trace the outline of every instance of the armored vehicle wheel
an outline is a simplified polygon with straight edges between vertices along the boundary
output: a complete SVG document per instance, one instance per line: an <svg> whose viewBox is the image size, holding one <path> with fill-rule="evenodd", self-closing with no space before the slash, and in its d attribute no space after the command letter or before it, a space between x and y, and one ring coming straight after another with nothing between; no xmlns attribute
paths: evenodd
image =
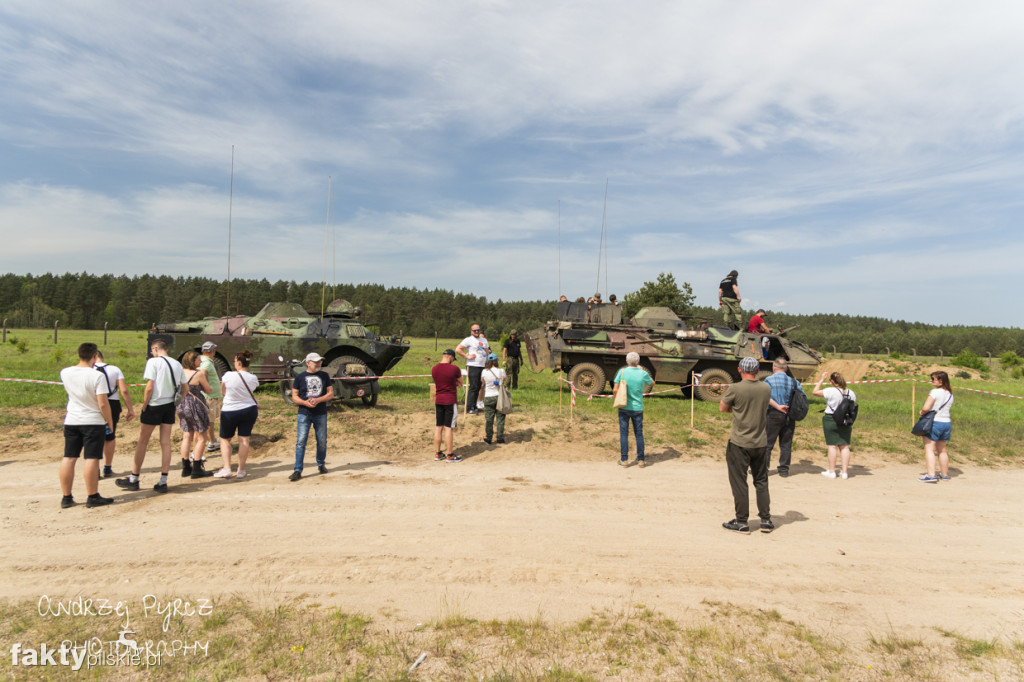
<svg viewBox="0 0 1024 682"><path fill-rule="evenodd" d="M330 362L326 369L328 373L331 377L351 375L360 376L371 374L365 363L357 357L351 356L339 356ZM347 365L357 365L358 369L354 367L346 374L344 370Z"/></svg>
<svg viewBox="0 0 1024 682"><path fill-rule="evenodd" d="M701 400L711 402L719 402L724 394L728 386L734 382L733 378L726 370L717 368L713 368L702 371L700 379L700 384L697 389L697 395Z"/></svg>
<svg viewBox="0 0 1024 682"><path fill-rule="evenodd" d="M771 376L773 372L768 370L761 370L757 373L756 380L759 381L764 381L767 377Z"/></svg>
<svg viewBox="0 0 1024 682"><path fill-rule="evenodd" d="M213 359L218 378L223 377L231 369L228 364L221 356L215 355Z"/></svg>
<svg viewBox="0 0 1024 682"><path fill-rule="evenodd" d="M377 403L378 393L370 393L369 395L365 395L361 396L362 401L365 406L374 407Z"/></svg>
<svg viewBox="0 0 1024 682"><path fill-rule="evenodd" d="M569 381L572 382L577 390L592 395L600 394L604 389L607 382L607 378L602 368L594 363L584 362L573 366L568 375Z"/></svg>

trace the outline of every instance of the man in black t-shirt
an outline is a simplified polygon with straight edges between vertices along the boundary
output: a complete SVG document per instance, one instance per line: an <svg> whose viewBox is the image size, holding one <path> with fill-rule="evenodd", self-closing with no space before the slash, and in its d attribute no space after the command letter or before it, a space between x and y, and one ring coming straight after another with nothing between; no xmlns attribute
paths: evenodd
<svg viewBox="0 0 1024 682"><path fill-rule="evenodd" d="M719 306L723 309L725 325L735 330L742 330L743 316L740 304L742 300L737 285L738 271L733 270L721 281L718 293Z"/></svg>
<svg viewBox="0 0 1024 682"><path fill-rule="evenodd" d="M294 469L288 480L298 481L302 475L306 445L311 425L314 430L316 442L316 460L320 474L327 474L326 461L327 437L327 405L334 396L333 386L330 375L321 369L323 358L315 352L307 355L305 359L307 370L298 374L293 382L291 397L293 402L299 406L297 421L297 434Z"/></svg>
<svg viewBox="0 0 1024 682"><path fill-rule="evenodd" d="M503 344L502 359L505 365L506 372L510 378L510 389L518 389L518 374L522 363L521 346L521 342L517 335L517 331L513 329Z"/></svg>

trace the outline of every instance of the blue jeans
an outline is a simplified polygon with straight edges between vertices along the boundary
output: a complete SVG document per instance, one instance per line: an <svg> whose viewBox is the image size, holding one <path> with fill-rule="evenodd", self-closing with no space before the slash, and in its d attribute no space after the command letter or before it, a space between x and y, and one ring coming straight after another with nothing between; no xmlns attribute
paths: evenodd
<svg viewBox="0 0 1024 682"><path fill-rule="evenodd" d="M620 444L621 460L628 461L628 441L629 423L632 422L634 435L636 440L637 460L642 461L645 457L645 448L643 434L643 411L632 411L623 409L619 409Z"/></svg>
<svg viewBox="0 0 1024 682"><path fill-rule="evenodd" d="M325 466L327 445L327 414L312 416L300 413L297 417L297 435L294 470L302 472L306 446L311 425L314 430L316 442L316 461L318 466Z"/></svg>

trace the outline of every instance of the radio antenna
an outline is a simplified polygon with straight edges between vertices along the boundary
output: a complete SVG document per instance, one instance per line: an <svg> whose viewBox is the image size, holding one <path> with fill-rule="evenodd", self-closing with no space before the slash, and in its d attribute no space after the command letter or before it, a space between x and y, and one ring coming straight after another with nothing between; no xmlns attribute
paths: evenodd
<svg viewBox="0 0 1024 682"><path fill-rule="evenodd" d="M599 242L599 251L598 260L597 279L595 289L596 291L600 291L600 283L601 265L602 249L606 249L605 245L606 241L606 218L607 202L608 180L606 177L606 184L604 200L604 206L602 220L602 227L601 236ZM606 267L606 287L607 285L607 265Z"/></svg>
<svg viewBox="0 0 1024 682"><path fill-rule="evenodd" d="M327 214L325 228L324 246L323 277L322 286L320 321L322 325L324 315L325 303L326 278L327 248L327 242L330 231L331 197L333 184L330 175L329 178L328 197Z"/></svg>
<svg viewBox="0 0 1024 682"><path fill-rule="evenodd" d="M230 262L231 260L231 239L232 217L233 195L233 176L234 154L234 145L231 146L231 167L229 191L229 213L228 236L227 267L226 301L225 316L230 317L230 294L231 272Z"/></svg>

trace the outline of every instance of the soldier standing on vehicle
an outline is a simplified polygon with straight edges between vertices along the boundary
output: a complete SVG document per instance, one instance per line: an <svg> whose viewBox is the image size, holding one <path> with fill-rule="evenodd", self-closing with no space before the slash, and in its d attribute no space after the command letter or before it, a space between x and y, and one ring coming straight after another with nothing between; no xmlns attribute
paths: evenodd
<svg viewBox="0 0 1024 682"><path fill-rule="evenodd" d="M522 364L521 343L517 335L517 330L514 329L509 332L509 338L504 341L502 352L502 359L511 382L510 389L518 389L518 374Z"/></svg>
<svg viewBox="0 0 1024 682"><path fill-rule="evenodd" d="M300 373L294 378L291 396L294 403L299 406L297 420L297 434L294 469L289 481L298 481L302 475L305 451L310 427L314 430L316 442L316 460L319 473L326 474L327 426L327 406L334 396L334 391L330 376L321 369L323 358L317 353L313 352L304 357L307 370Z"/></svg>
<svg viewBox="0 0 1024 682"><path fill-rule="evenodd" d="M205 341L201 347L201 353L200 370L206 370L208 382L212 390L206 397L210 423L207 433L208 445L207 452L219 452L219 444L215 429L215 424L220 415L221 402L223 397L220 379L213 359L216 353L217 345L210 341Z"/></svg>
<svg viewBox="0 0 1024 682"><path fill-rule="evenodd" d="M457 353L466 358L469 383L467 400L468 405L467 414L478 414L480 410L478 404L481 385L481 377L487 358L490 353L490 348L481 328L477 323L471 326L471 335L462 341L456 349Z"/></svg>
<svg viewBox="0 0 1024 682"><path fill-rule="evenodd" d="M738 270L733 270L721 281L718 294L719 307L723 309L725 325L735 330L741 330L742 320L742 311L740 305L742 301L737 282Z"/></svg>

